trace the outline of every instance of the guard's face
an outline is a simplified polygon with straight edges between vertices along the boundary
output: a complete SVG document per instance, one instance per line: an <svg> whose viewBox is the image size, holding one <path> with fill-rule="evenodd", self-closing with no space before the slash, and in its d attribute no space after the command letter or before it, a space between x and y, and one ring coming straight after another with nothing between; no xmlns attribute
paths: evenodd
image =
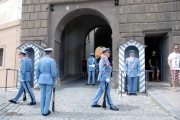
<svg viewBox="0 0 180 120"><path fill-rule="evenodd" d="M130 57L134 57L134 53L130 53Z"/></svg>
<svg viewBox="0 0 180 120"><path fill-rule="evenodd" d="M110 52L106 52L108 53L108 57L110 57Z"/></svg>
<svg viewBox="0 0 180 120"><path fill-rule="evenodd" d="M154 55L156 55L156 52L154 51L151 53Z"/></svg>
<svg viewBox="0 0 180 120"><path fill-rule="evenodd" d="M22 58L23 56L23 54L19 53L19 57Z"/></svg>

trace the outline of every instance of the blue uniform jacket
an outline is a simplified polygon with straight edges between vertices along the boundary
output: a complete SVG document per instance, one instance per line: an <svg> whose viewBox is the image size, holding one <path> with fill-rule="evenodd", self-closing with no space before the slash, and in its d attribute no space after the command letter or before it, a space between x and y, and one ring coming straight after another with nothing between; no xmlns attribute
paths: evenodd
<svg viewBox="0 0 180 120"><path fill-rule="evenodd" d="M138 74L140 74L140 66L139 59L138 58L134 58L132 61L131 57L130 57L126 59L125 64L125 70L128 76L131 77L137 77Z"/></svg>
<svg viewBox="0 0 180 120"><path fill-rule="evenodd" d="M29 71L30 69L30 75L32 71L32 62L31 58L27 57L26 56L27 61L31 64L28 66Z"/></svg>
<svg viewBox="0 0 180 120"><path fill-rule="evenodd" d="M20 61L20 79L21 77L20 81L30 81L31 79L30 74L32 67L32 63L31 65L30 61L25 58L21 58Z"/></svg>
<svg viewBox="0 0 180 120"><path fill-rule="evenodd" d="M102 57L99 63L99 68L98 81L102 81L105 82L107 78L111 78L110 77L111 70L112 68L108 59L105 55L104 57Z"/></svg>
<svg viewBox="0 0 180 120"><path fill-rule="evenodd" d="M95 70L97 67L97 62L95 58L94 57L90 57L89 59L88 57L87 63L87 67L88 71L95 71ZM95 67L91 67L92 63L96 66ZM94 62L93 60L94 58Z"/></svg>
<svg viewBox="0 0 180 120"><path fill-rule="evenodd" d="M36 75L38 84L46 84L53 85L55 83L56 79L57 72L56 63L54 59L49 56L45 56L45 57L41 59L38 63L38 65L36 69Z"/></svg>

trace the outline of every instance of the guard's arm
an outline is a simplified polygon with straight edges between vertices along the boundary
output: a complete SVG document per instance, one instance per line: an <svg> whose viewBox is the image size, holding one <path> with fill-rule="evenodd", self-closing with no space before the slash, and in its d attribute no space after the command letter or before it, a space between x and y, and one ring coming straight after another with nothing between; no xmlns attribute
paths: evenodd
<svg viewBox="0 0 180 120"><path fill-rule="evenodd" d="M25 80L26 67L25 69L26 65L25 67L25 60L21 60L20 63L21 68L20 66L20 68L21 80Z"/></svg>
<svg viewBox="0 0 180 120"><path fill-rule="evenodd" d="M39 61L36 69L36 75L37 81L38 81L40 74L40 63Z"/></svg>
<svg viewBox="0 0 180 120"><path fill-rule="evenodd" d="M127 74L128 67L128 63L126 58L125 62L124 69Z"/></svg>
<svg viewBox="0 0 180 120"><path fill-rule="evenodd" d="M51 63L51 75L54 82L55 83L56 82L57 72L56 63L54 59Z"/></svg>

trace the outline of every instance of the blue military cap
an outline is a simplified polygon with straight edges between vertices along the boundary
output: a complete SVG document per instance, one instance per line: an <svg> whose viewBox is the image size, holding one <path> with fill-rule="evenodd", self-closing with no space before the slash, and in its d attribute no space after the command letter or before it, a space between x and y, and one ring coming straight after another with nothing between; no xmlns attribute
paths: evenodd
<svg viewBox="0 0 180 120"><path fill-rule="evenodd" d="M25 50L26 54L30 54L28 53L30 52L26 51Z"/></svg>
<svg viewBox="0 0 180 120"><path fill-rule="evenodd" d="M105 51L110 52L110 48L106 48L102 50L102 54L103 53L107 52Z"/></svg>
<svg viewBox="0 0 180 120"><path fill-rule="evenodd" d="M90 56L94 56L94 53L90 53Z"/></svg>
<svg viewBox="0 0 180 120"><path fill-rule="evenodd" d="M129 53L134 53L135 55L135 50L130 50Z"/></svg>
<svg viewBox="0 0 180 120"><path fill-rule="evenodd" d="M43 50L45 51L43 52L50 52L54 50L52 48L48 48Z"/></svg>
<svg viewBox="0 0 180 120"><path fill-rule="evenodd" d="M19 54L24 54L25 56L26 52L22 50L21 50L20 49Z"/></svg>

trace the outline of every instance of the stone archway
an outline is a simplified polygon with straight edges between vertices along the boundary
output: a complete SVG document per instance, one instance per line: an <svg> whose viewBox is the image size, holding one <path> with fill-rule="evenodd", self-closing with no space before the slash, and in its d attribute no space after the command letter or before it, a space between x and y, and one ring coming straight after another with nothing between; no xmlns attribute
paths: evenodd
<svg viewBox="0 0 180 120"><path fill-rule="evenodd" d="M84 56L85 52L86 45L86 40L87 36L91 30L96 28L99 27L106 27L111 30L109 30L111 35L112 34L112 30L109 22L105 16L100 12L96 10L88 8L80 8L82 9L77 9L68 13L61 19L56 27L54 35L55 37L55 42L54 46L56 50L60 49L58 50L60 51L54 51L56 52L54 57L57 61L59 65L60 79L62 80L66 75L70 75L81 74L81 58ZM94 52L95 49L90 52ZM86 56L89 57L89 55Z"/></svg>

